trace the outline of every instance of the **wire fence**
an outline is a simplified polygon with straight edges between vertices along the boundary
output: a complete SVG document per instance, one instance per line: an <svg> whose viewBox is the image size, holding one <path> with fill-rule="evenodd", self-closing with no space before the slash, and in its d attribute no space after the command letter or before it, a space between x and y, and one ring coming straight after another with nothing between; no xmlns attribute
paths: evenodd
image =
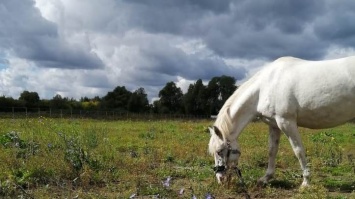
<svg viewBox="0 0 355 199"><path fill-rule="evenodd" d="M133 113L125 112L114 110L89 110L63 109L41 108L13 107L0 107L0 118L31 118L36 117L59 118L83 118L94 119L117 120L131 119L134 120L153 120L176 119L198 120L201 119L210 119L214 117L209 115L197 115L175 114L168 114L146 113Z"/></svg>

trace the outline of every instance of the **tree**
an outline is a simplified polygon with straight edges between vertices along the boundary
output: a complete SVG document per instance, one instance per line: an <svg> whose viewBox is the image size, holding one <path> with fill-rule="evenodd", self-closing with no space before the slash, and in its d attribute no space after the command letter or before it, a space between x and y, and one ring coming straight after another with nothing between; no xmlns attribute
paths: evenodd
<svg viewBox="0 0 355 199"><path fill-rule="evenodd" d="M190 84L190 85L187 92L184 96L184 103L185 113L187 114L202 115L206 113L206 102L207 104L206 95L206 88L203 84L202 80L200 79L198 80L197 80L195 84Z"/></svg>
<svg viewBox="0 0 355 199"><path fill-rule="evenodd" d="M226 76L222 75L219 79L220 92L221 98L222 103L224 104L227 99L232 95L237 88L236 83L236 79L234 77Z"/></svg>
<svg viewBox="0 0 355 199"><path fill-rule="evenodd" d="M160 100L159 101L161 106L159 112L162 113L175 113L182 112L182 102L183 94L180 88L176 86L177 85L173 82L168 82L166 85L159 93Z"/></svg>
<svg viewBox="0 0 355 199"><path fill-rule="evenodd" d="M27 107L38 107L40 100L40 98L37 92L35 92L23 91L20 95L19 100L24 102L24 105Z"/></svg>
<svg viewBox="0 0 355 199"><path fill-rule="evenodd" d="M104 96L103 101L104 107L107 108L112 109L110 108L126 111L128 102L132 93L129 91L123 86L117 86L112 92L108 92L106 96Z"/></svg>
<svg viewBox="0 0 355 199"><path fill-rule="evenodd" d="M86 97L81 97L80 102L90 102L91 101L88 97L84 96Z"/></svg>
<svg viewBox="0 0 355 199"><path fill-rule="evenodd" d="M159 100L155 100L151 106L151 111L154 113L160 113L161 107L160 101Z"/></svg>
<svg viewBox="0 0 355 199"><path fill-rule="evenodd" d="M77 106L81 109L88 110L96 110L100 109L101 102L101 98L98 96L93 97L95 98L89 98L85 96L86 97L81 97L80 102L78 102L79 105Z"/></svg>
<svg viewBox="0 0 355 199"><path fill-rule="evenodd" d="M145 92L144 88L140 88L133 92L128 102L128 109L130 112L139 113L145 112L149 110L149 103L147 98L147 94Z"/></svg>
<svg viewBox="0 0 355 199"><path fill-rule="evenodd" d="M11 97L7 97L3 95L4 96L0 96L0 111L5 112L12 111L12 107L22 106L19 103L19 101L14 99Z"/></svg>
<svg viewBox="0 0 355 199"><path fill-rule="evenodd" d="M57 94L50 100L50 107L56 109L68 109L69 107L68 103L68 99L67 98L63 98L61 95Z"/></svg>
<svg viewBox="0 0 355 199"><path fill-rule="evenodd" d="M80 108L81 108L85 110L97 110L99 106L99 102L97 101L92 100L88 101L84 101L80 102Z"/></svg>
<svg viewBox="0 0 355 199"><path fill-rule="evenodd" d="M237 88L235 84L236 82L235 78L228 76L224 76L224 75L220 77L213 77L210 81L207 87L207 103L209 107L210 114L214 115L218 113L220 109L228 98L230 97Z"/></svg>

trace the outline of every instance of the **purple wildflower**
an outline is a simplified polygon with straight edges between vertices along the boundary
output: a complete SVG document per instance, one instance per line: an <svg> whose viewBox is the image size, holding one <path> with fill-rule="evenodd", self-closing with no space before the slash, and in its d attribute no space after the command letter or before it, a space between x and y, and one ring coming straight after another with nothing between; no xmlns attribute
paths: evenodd
<svg viewBox="0 0 355 199"><path fill-rule="evenodd" d="M213 199L215 198L211 195L213 194L208 193L207 192L206 199Z"/></svg>
<svg viewBox="0 0 355 199"><path fill-rule="evenodd" d="M193 194L192 199L196 199L198 198L194 195Z"/></svg>
<svg viewBox="0 0 355 199"><path fill-rule="evenodd" d="M169 187L170 185L170 183L172 178L170 176L168 177L167 178L164 182L163 180L163 186L165 187Z"/></svg>

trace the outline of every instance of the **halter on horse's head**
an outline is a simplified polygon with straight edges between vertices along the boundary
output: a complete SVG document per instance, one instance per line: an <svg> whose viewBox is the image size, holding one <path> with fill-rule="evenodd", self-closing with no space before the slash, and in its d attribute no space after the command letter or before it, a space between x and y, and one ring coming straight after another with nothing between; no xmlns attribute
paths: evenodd
<svg viewBox="0 0 355 199"><path fill-rule="evenodd" d="M225 177L227 171L237 165L238 160L241 153L240 153L238 145L236 141L231 142L223 136L223 135L219 129L215 126L212 127L214 128L209 127L210 135L211 133L211 138L209 144L209 150L210 154L214 156L215 161L215 165L213 169L215 171L216 177L219 183L221 183Z"/></svg>

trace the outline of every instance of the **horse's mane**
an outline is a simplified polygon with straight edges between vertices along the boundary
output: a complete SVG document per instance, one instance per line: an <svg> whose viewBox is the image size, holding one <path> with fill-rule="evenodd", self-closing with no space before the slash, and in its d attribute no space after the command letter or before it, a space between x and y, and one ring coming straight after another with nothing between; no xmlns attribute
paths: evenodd
<svg viewBox="0 0 355 199"><path fill-rule="evenodd" d="M232 105L238 97L244 93L246 89L248 89L250 85L255 82L260 73L261 72L258 72L245 82L237 88L234 92L227 100L220 110L217 116L216 120L214 124L221 132L224 138L229 137L233 130L233 118L230 117L229 110Z"/></svg>

